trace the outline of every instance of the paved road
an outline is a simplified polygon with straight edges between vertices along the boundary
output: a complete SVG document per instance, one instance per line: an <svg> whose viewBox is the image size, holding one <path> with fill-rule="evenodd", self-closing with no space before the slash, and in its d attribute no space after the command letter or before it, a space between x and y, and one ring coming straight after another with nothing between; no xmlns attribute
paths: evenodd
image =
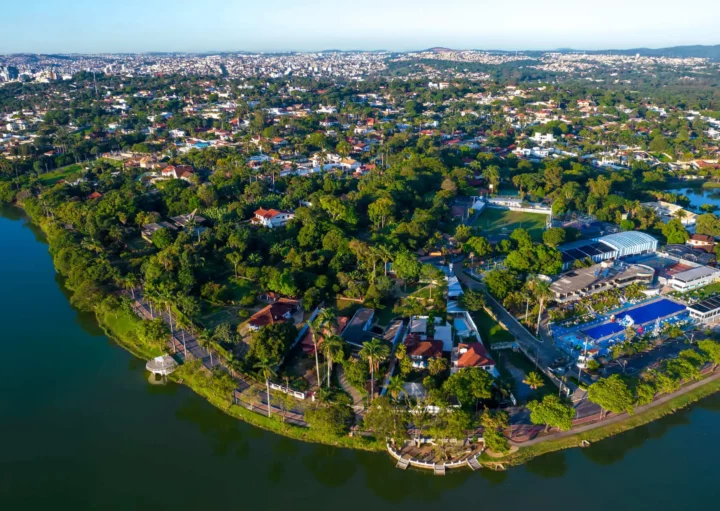
<svg viewBox="0 0 720 511"><path fill-rule="evenodd" d="M470 289L484 291L488 305L496 316L508 329L515 338L517 343L524 348L529 357L533 357L537 364L546 368L552 366L556 360L568 357L565 353L555 346L552 342L539 340L521 324L496 300L488 293L484 285L467 275L463 270L455 274L461 282ZM572 383L566 383L572 392L571 399L575 406L577 418L581 418L598 413L600 409L598 405L590 402L586 399L586 392ZM530 421L525 414L517 414L513 417L513 421Z"/></svg>
<svg viewBox="0 0 720 511"><path fill-rule="evenodd" d="M552 366L555 361L559 358L564 358L567 356L557 348L548 342L543 342L539 340L513 317L504 307L488 293L484 285L478 282L464 273L464 270L456 274L459 280L466 286L471 289L484 291L487 297L487 301L488 305L496 316L508 329L515 338L518 343L523 345L527 352L534 356L539 363L546 367Z"/></svg>

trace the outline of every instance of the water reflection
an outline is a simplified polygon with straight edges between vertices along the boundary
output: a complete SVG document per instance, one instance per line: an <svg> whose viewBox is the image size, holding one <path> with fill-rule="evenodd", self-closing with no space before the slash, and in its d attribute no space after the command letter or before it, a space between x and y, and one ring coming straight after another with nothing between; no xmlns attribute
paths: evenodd
<svg viewBox="0 0 720 511"><path fill-rule="evenodd" d="M527 471L533 474L546 478L555 478L564 476L567 472L568 468L567 466L566 453L563 451L556 451L534 459L527 463L526 466Z"/></svg>
<svg viewBox="0 0 720 511"><path fill-rule="evenodd" d="M599 465L609 465L622 461L629 452L642 446L649 440L657 440L662 438L676 427L690 424L690 409L684 409L658 420L623 433L619 435L596 443L587 448L581 450L584 456Z"/></svg>
<svg viewBox="0 0 720 511"><path fill-rule="evenodd" d="M349 452L344 450L336 449L318 445L314 445L310 452L302 457L302 464L315 478L319 482L326 486L333 487L339 487L345 485L353 476L357 470L357 466Z"/></svg>
<svg viewBox="0 0 720 511"><path fill-rule="evenodd" d="M210 441L213 449L213 454L225 456L231 453L241 459L247 458L250 453L250 445L246 433L252 429L229 417L203 400L192 394L188 393L187 397L182 400L176 411L175 415L179 420L191 423ZM239 430L242 426L243 431Z"/></svg>
<svg viewBox="0 0 720 511"><path fill-rule="evenodd" d="M394 461L387 455L379 455L375 453L357 452L355 456L355 461L358 466L362 466L364 473L364 486L380 499L392 504L397 504L405 502L421 502L427 507L427 503L434 503L438 501L447 493L462 487L472 478L478 474L465 469L449 470L444 477L434 476L432 471L428 470L409 468L405 471L394 469Z"/></svg>

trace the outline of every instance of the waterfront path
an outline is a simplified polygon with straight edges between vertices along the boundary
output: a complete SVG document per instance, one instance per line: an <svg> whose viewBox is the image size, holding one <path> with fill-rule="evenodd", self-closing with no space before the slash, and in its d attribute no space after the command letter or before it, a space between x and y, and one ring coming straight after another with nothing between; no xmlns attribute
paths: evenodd
<svg viewBox="0 0 720 511"><path fill-rule="evenodd" d="M234 402L254 412L265 415L267 414L267 403L265 386L244 377L228 366L222 358L214 353L210 356L210 351L202 347L192 331L177 327L173 320L173 333L168 344L175 355L183 361L188 360L201 360L204 367L209 370L218 369L228 372L236 383L237 387L233 394ZM144 300L141 290L135 289L133 308L138 315L146 319L161 318L169 327L171 319L166 310L159 311ZM271 404L271 413L285 416L285 422L301 426L307 426L302 413L296 410L284 411ZM249 401L247 395L250 392L257 396L257 402Z"/></svg>
<svg viewBox="0 0 720 511"><path fill-rule="evenodd" d="M568 431L562 431L540 436L526 441L518 442L510 441L511 444L518 447L528 447L543 442L572 436L595 429L609 425L618 423L631 417L627 413L617 414L618 415L610 414L602 419L583 425L574 427ZM667 394L660 397L648 404L636 408L634 415L640 414L666 403L677 397L681 396L712 382L720 379L720 371L708 371L710 376L687 385L672 394Z"/></svg>

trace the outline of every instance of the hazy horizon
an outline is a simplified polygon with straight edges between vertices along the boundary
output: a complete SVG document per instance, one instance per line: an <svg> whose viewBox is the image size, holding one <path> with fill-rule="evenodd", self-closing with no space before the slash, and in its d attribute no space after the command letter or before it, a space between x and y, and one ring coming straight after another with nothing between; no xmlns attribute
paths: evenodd
<svg viewBox="0 0 720 511"><path fill-rule="evenodd" d="M110 0L93 4L75 4L62 0L35 0L31 2L16 2L5 6L0 24L0 53L59 53L68 54L178 52L191 53L226 52L307 52L328 50L359 51L416 51L433 47L518 51L547 51L563 48L586 50L653 48L687 45L713 45L719 43L715 25L720 16L720 3L715 0L695 0L691 11L703 13L701 17L678 16L677 2L669 0L606 0L601 7L585 7L572 0L548 0L541 4L533 0L517 0L510 6L487 1L447 0L441 4L428 0L368 0L349 7L326 0L310 0L301 4L288 0L267 0L261 3L241 1L231 4L218 0L195 2L188 0Z"/></svg>

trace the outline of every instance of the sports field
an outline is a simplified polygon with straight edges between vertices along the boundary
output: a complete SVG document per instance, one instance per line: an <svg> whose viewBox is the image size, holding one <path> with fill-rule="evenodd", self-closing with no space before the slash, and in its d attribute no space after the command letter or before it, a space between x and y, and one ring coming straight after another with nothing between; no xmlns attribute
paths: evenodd
<svg viewBox="0 0 720 511"><path fill-rule="evenodd" d="M493 208L485 208L473 225L481 227L484 234L500 234L504 233L509 234L514 230L518 228L525 228L530 234L533 239L540 241L547 221L547 215L534 213L517 212L513 211Z"/></svg>

